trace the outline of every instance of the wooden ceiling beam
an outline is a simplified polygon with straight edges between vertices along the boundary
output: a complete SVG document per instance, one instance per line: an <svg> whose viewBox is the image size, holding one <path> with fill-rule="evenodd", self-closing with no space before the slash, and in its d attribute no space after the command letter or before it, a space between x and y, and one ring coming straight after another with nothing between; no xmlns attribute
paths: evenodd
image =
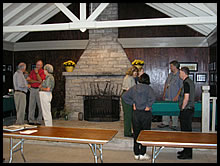
<svg viewBox="0 0 220 166"><path fill-rule="evenodd" d="M69 18L72 22L79 21L79 20L66 6L62 3L55 3L56 6Z"/></svg>
<svg viewBox="0 0 220 166"><path fill-rule="evenodd" d="M87 19L87 21L94 21L102 12L109 4L110 3L101 3L95 10L95 11L91 13L91 14Z"/></svg>
<svg viewBox="0 0 220 166"><path fill-rule="evenodd" d="M124 20L102 21L78 21L70 23L51 24L33 25L13 26L3 26L3 33L22 32L45 31L68 30L77 30L85 28L88 29L110 28L129 27L153 26L183 25L204 24L213 24L217 23L217 17L213 16L209 16L211 17L191 17L171 18L164 18L148 19L144 19Z"/></svg>

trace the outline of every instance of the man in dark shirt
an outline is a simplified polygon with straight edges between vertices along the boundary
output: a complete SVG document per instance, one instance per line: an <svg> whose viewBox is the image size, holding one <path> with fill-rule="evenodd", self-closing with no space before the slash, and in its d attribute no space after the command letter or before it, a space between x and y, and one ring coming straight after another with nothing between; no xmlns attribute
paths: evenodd
<svg viewBox="0 0 220 166"><path fill-rule="evenodd" d="M146 146L142 146L142 145L136 142L138 136L141 130L150 130L151 128L152 115L151 108L156 98L153 89L149 86L150 82L150 80L149 76L145 73L144 73L140 76L139 81L140 84L135 85L132 87L121 96L125 103L126 103L133 106L133 121L134 141L134 155L135 159L140 160L146 160L151 158L146 153Z"/></svg>
<svg viewBox="0 0 220 166"><path fill-rule="evenodd" d="M180 69L180 73L179 76L183 81L183 86L180 93L179 103L180 113L180 123L181 131L193 132L192 131L192 119L194 112L194 106L195 90L195 86L193 81L188 77L189 73L189 71L188 67L184 67ZM176 158L183 159L192 159L192 148L184 148L184 150L178 152L179 156Z"/></svg>

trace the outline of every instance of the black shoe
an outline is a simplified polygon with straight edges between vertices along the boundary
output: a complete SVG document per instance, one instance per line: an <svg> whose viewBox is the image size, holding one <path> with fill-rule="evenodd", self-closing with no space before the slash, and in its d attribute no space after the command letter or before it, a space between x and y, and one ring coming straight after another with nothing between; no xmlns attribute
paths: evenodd
<svg viewBox="0 0 220 166"><path fill-rule="evenodd" d="M133 133L132 133L128 135L123 135L126 137L133 137Z"/></svg>
<svg viewBox="0 0 220 166"><path fill-rule="evenodd" d="M172 126L169 128L175 131L177 131L177 127L176 126Z"/></svg>
<svg viewBox="0 0 220 166"><path fill-rule="evenodd" d="M161 124L157 126L160 128L168 127L170 125Z"/></svg>
<svg viewBox="0 0 220 166"><path fill-rule="evenodd" d="M182 155L184 152L184 150L180 151L178 151L177 154Z"/></svg>
<svg viewBox="0 0 220 166"><path fill-rule="evenodd" d="M27 124L31 125L35 125L35 123L30 122Z"/></svg>
<svg viewBox="0 0 220 166"><path fill-rule="evenodd" d="M36 123L34 124L40 126L42 124L40 123Z"/></svg>
<svg viewBox="0 0 220 166"><path fill-rule="evenodd" d="M192 159L192 155L183 154L176 157L179 159Z"/></svg>

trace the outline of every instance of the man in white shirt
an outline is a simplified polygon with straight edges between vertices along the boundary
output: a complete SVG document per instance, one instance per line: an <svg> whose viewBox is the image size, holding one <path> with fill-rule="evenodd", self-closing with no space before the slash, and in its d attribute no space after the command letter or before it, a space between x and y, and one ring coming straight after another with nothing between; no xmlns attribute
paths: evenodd
<svg viewBox="0 0 220 166"><path fill-rule="evenodd" d="M25 111L26 107L26 94L29 87L30 89L30 84L29 86L24 76L23 72L27 71L26 70L26 64L22 62L18 64L18 70L14 73L13 78L13 83L15 91L14 98L15 104L17 115L17 117L16 124L20 124L18 125L24 124Z"/></svg>

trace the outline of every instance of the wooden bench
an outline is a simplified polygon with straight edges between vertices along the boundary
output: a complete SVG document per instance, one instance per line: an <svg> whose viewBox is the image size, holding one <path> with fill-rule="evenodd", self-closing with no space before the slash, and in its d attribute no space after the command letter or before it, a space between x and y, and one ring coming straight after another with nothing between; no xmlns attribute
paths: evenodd
<svg viewBox="0 0 220 166"><path fill-rule="evenodd" d="M97 164L99 157L102 163L103 161L102 150L102 146L106 143L110 141L117 133L118 132L117 130L99 129L77 128L54 127L49 127L41 126L39 127L31 130L38 130L37 132L30 134L21 134L20 131L12 132L3 132L3 137L8 138L10 138L10 158L9 162L11 163L12 161L13 153L18 151L20 150L24 161L26 161L24 157L23 148L25 138L26 139L30 140L49 141L65 142L74 143L88 144L91 148L92 154L93 152L95 163L96 161ZM13 146L13 138L16 139L21 139L17 144ZM18 145L20 145L20 149L14 150ZM99 150L99 154L98 156L98 152Z"/></svg>
<svg viewBox="0 0 220 166"><path fill-rule="evenodd" d="M171 131L166 131L146 130L142 130L139 135L137 141L139 143L143 145L144 146L152 146L152 163L154 163L157 157L161 151L164 147L187 148L191 148L212 149L217 149L217 133L207 133L191 132ZM160 148L156 150L156 147Z"/></svg>

